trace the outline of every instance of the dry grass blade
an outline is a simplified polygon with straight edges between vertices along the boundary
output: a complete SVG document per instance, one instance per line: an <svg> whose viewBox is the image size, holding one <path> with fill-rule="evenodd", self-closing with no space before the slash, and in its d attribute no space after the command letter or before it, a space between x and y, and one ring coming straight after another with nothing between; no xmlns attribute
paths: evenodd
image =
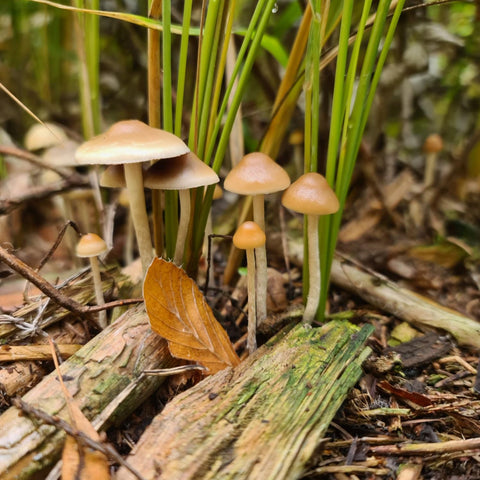
<svg viewBox="0 0 480 480"><path fill-rule="evenodd" d="M215 373L228 366L234 366L238 364L239 360L225 331L215 318L210 308L195 283L183 270L172 263L156 258L152 263L146 275L144 286L144 296L146 308L150 321L153 330L167 340L171 354L175 357L200 363L209 369L209 373Z"/></svg>

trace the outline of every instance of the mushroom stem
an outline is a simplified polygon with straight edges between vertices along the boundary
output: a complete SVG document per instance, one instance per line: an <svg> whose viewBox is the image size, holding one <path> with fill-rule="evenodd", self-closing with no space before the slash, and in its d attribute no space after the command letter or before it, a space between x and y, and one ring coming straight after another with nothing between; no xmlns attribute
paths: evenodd
<svg viewBox="0 0 480 480"><path fill-rule="evenodd" d="M142 169L140 163L130 163L124 165L125 173L126 186L130 203L130 209L134 225L144 276L153 258L153 250L144 194Z"/></svg>
<svg viewBox="0 0 480 480"><path fill-rule="evenodd" d="M437 155L439 155L435 152L429 152L426 156L425 168L424 175L424 186L426 189L432 186L434 182Z"/></svg>
<svg viewBox="0 0 480 480"><path fill-rule="evenodd" d="M105 303L103 294L101 278L98 257L93 256L89 258L93 280L95 294L97 305L104 305ZM105 310L101 310L98 315L98 326L102 329L106 328L107 324L106 314Z"/></svg>
<svg viewBox="0 0 480 480"><path fill-rule="evenodd" d="M262 246L255 249L256 267L256 275L257 287L256 291L257 317L257 321L259 325L267 318L267 294L268 276L267 265L266 248L264 244ZM253 216L254 220L265 233L264 202L264 194L253 195Z"/></svg>
<svg viewBox="0 0 480 480"><path fill-rule="evenodd" d="M320 295L321 287L320 264L319 251L318 222L318 215L307 215L308 252L309 284L309 288L306 305L303 317L304 324L311 325L315 317L318 307Z"/></svg>
<svg viewBox="0 0 480 480"><path fill-rule="evenodd" d="M257 320L255 286L256 268L255 261L255 249L246 249L247 261L247 278L248 300L248 318L247 341L247 348L250 355L257 349L256 334L256 326Z"/></svg>
<svg viewBox="0 0 480 480"><path fill-rule="evenodd" d="M186 189L181 189L183 190L179 190L180 210L180 217L177 235L176 247L174 257L174 263L178 265L182 264L186 240L188 232L188 228L190 217L190 212L191 208L190 201L190 190Z"/></svg>

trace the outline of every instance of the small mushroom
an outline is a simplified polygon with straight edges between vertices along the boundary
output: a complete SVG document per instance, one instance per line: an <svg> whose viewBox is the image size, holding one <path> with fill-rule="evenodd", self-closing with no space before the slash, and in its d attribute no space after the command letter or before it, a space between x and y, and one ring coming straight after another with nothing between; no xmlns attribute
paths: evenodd
<svg viewBox="0 0 480 480"><path fill-rule="evenodd" d="M219 181L218 175L206 164L202 161L191 151L185 154L175 158L161 160L150 167L145 174L144 186L148 188L163 190L178 190L180 202L180 219L178 229L174 261L178 265L182 264L190 217L191 210L190 199L190 189L213 184Z"/></svg>
<svg viewBox="0 0 480 480"><path fill-rule="evenodd" d="M189 150L182 140L169 132L150 127L144 123L137 120L127 120L118 122L110 127L105 133L97 136L81 145L76 152L76 157L78 164L99 164L108 165L123 164L125 171L126 186L141 259L143 272L145 274L153 258L153 249L145 201L143 185L142 162L173 157L184 154Z"/></svg>
<svg viewBox="0 0 480 480"><path fill-rule="evenodd" d="M98 257L107 250L107 246L104 240L94 233L88 233L83 235L77 245L76 250L77 256L81 258L89 258L92 274L96 300L98 305L102 305L105 303L103 294L100 271ZM99 327L103 329L107 326L106 315L105 310L99 312L98 321Z"/></svg>
<svg viewBox="0 0 480 480"><path fill-rule="evenodd" d="M246 250L247 262L248 308L248 321L247 348L250 354L254 352L257 348L256 337L257 313L257 304L258 298L256 292L256 277L255 272L256 268L255 257L255 250L265 244L266 238L264 232L256 222L248 221L241 224L238 228L233 237L233 244L240 249Z"/></svg>
<svg viewBox="0 0 480 480"><path fill-rule="evenodd" d="M24 141L25 148L30 151L36 151L48 148L61 143L67 140L67 136L62 128L54 124L48 122L42 123L44 124L38 123L34 124L26 133Z"/></svg>
<svg viewBox="0 0 480 480"><path fill-rule="evenodd" d="M251 195L253 202L253 218L260 228L265 232L264 204L264 195L284 190L290 185L290 179L286 171L267 155L260 152L255 152L245 155L240 161L229 173L225 179L224 188L229 191L243 195ZM265 244L256 250L257 272L257 303L259 323L263 322L267 314L267 264Z"/></svg>
<svg viewBox="0 0 480 480"><path fill-rule="evenodd" d="M435 174L436 163L438 154L443 148L443 141L441 136L437 134L430 134L426 139L423 145L423 150L426 154L425 168L424 173L424 186L426 189L432 186L434 182Z"/></svg>
<svg viewBox="0 0 480 480"><path fill-rule="evenodd" d="M288 209L307 215L308 255L309 281L309 288L303 320L304 324L311 324L317 312L320 295L321 285L318 228L318 219L319 215L325 215L335 213L339 208L339 202L337 197L324 177L318 173L314 172L310 172L303 175L290 186L284 193L282 197L282 204Z"/></svg>

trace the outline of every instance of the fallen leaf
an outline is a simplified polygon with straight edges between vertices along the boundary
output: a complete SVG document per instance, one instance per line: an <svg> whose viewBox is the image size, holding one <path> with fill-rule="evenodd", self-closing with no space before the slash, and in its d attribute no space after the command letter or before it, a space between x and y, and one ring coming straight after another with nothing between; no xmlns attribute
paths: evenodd
<svg viewBox="0 0 480 480"><path fill-rule="evenodd" d="M235 366L240 362L225 331L215 318L212 311L195 283L183 270L172 263L155 257L146 274L143 291L146 309L152 329L167 340L171 354L175 357L199 363L209 369L209 373L213 374L229 366Z"/></svg>

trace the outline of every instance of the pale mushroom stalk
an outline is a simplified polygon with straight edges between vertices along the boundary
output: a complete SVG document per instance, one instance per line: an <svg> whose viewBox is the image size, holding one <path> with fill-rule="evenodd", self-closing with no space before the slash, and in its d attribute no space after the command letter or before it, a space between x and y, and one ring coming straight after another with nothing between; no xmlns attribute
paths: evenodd
<svg viewBox="0 0 480 480"><path fill-rule="evenodd" d="M105 304L102 287L102 283L101 278L98 257L90 257L89 259L90 263L94 286L96 301L99 306ZM105 310L101 310L98 314L98 324L100 328L104 329L107 325L107 321L106 314Z"/></svg>
<svg viewBox="0 0 480 480"><path fill-rule="evenodd" d="M426 156L425 168L424 175L424 186L426 189L432 186L434 182L436 162L438 154L437 152L429 152Z"/></svg>
<svg viewBox="0 0 480 480"><path fill-rule="evenodd" d="M259 326L267 317L267 297L268 275L267 266L266 247L265 244L255 249L256 265L256 276L257 288L256 293L257 315L257 321ZM254 220L260 227L265 232L264 203L264 194L258 194L253 196L253 216Z"/></svg>
<svg viewBox="0 0 480 480"><path fill-rule="evenodd" d="M248 316L247 339L247 349L250 354L254 352L257 348L256 333L256 327L258 322L257 315L257 300L255 291L256 277L256 270L255 251L256 249L246 249L247 263L247 282L248 304Z"/></svg>
<svg viewBox="0 0 480 480"><path fill-rule="evenodd" d="M252 221L248 221L241 224L238 228L233 237L233 244L238 248L246 251L247 259L247 279L248 301L248 318L247 341L247 348L250 354L254 352L257 348L256 337L257 315L258 315L255 291L258 286L256 283L256 276L255 272L256 268L255 249L265 243L265 234L256 222Z"/></svg>
<svg viewBox="0 0 480 480"><path fill-rule="evenodd" d="M178 266L182 263L190 220L191 203L190 196L190 189L208 185L219 182L218 175L192 152L189 152L174 158L167 159L157 162L148 169L145 176L144 186L148 188L160 190L178 190L180 202L180 218L177 236L176 246L174 256L174 261Z"/></svg>
<svg viewBox="0 0 480 480"><path fill-rule="evenodd" d="M318 227L318 217L321 215L329 215L335 213L339 208L339 202L337 197L325 178L317 172L310 172L303 175L292 184L284 193L282 197L282 204L287 208L305 215L307 223L308 247L309 288L307 298L307 302L304 313L303 319L304 325L310 325L313 321L317 313L321 288Z"/></svg>
<svg viewBox="0 0 480 480"><path fill-rule="evenodd" d="M191 209L190 194L190 190L186 189L184 190L179 190L180 212L180 216L177 235L176 246L174 257L174 263L178 265L182 265L183 257L188 230Z"/></svg>
<svg viewBox="0 0 480 480"><path fill-rule="evenodd" d="M320 297L321 287L320 262L319 251L318 222L318 215L307 215L308 255L309 283L309 287L303 319L304 324L311 324L315 318L318 307Z"/></svg>
<svg viewBox="0 0 480 480"><path fill-rule="evenodd" d="M124 163L126 186L130 203L130 208L137 240L142 266L143 273L145 274L153 259L153 250L147 213L143 187L143 179L141 163Z"/></svg>
<svg viewBox="0 0 480 480"><path fill-rule="evenodd" d="M265 231L264 206L264 195L284 190L290 185L290 178L284 169L277 164L266 154L259 152L253 152L244 156L240 161L229 173L225 179L224 188L238 194L252 196L253 204L253 214L255 222ZM266 304L267 298L267 266L265 245L259 249L256 249L257 274L257 313L260 323L266 318L267 312Z"/></svg>
<svg viewBox="0 0 480 480"><path fill-rule="evenodd" d="M98 257L107 250L107 246L104 240L94 233L89 233L82 236L77 245L76 250L77 257L88 258L90 263L93 280L96 301L98 305L104 305L105 301L104 301L101 278ZM99 327L103 329L107 326L106 312L103 310L99 312L98 321Z"/></svg>

